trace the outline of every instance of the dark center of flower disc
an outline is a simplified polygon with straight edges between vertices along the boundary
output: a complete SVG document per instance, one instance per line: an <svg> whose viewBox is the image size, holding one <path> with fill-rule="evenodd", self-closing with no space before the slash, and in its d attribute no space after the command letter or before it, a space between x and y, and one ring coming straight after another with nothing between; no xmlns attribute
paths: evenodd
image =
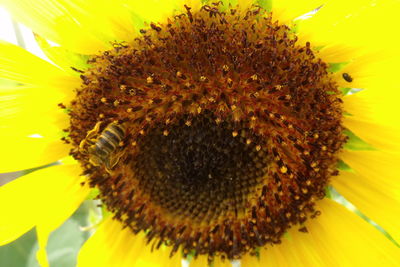
<svg viewBox="0 0 400 267"><path fill-rule="evenodd" d="M190 218L194 223L209 222L222 217L230 213L237 216L245 211L245 204L248 196L254 194L256 186L267 173L269 157L264 149L257 151L256 143L246 144L246 138L232 135L235 128L229 122L215 123L215 117L210 112L206 112L193 118L189 127L183 118L170 128L171 133L168 134L157 126L152 129L143 137L139 138L137 156L132 159L132 168L134 175L139 181L139 186L150 198L153 203L165 209L168 213L181 219Z"/></svg>
<svg viewBox="0 0 400 267"><path fill-rule="evenodd" d="M185 5L186 12L172 17L165 23L151 23L133 43L116 43L114 49L92 57L89 61L92 67L81 75L82 85L71 104L69 136L74 147L71 153L81 164L91 186L100 189L99 197L115 217L135 233L143 231L155 248L165 245L173 246L173 253L181 249L185 256L189 253L215 255L235 259L268 243L279 243L284 233L291 227L305 222L308 217L315 215L314 202L324 196L329 177L336 174L337 153L345 142L341 123L342 113L340 93L327 70L327 65L315 56L308 42L305 46L297 45L297 38L287 26L272 21L271 14L256 6L246 10L231 8L221 12L217 3L195 12Z"/></svg>

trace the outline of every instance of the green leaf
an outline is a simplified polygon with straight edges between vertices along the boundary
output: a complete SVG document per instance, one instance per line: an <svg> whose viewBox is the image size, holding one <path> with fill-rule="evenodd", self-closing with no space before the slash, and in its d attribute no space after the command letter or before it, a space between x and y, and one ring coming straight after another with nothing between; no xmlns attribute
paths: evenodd
<svg viewBox="0 0 400 267"><path fill-rule="evenodd" d="M350 95L355 94L363 90L364 89L358 88L342 88L338 89L341 90L343 95Z"/></svg>
<svg viewBox="0 0 400 267"><path fill-rule="evenodd" d="M56 231L52 234L47 247L48 253L48 258L51 266L63 267L67 267L76 266L76 257L78 253L80 248L85 240L84 232L80 231L80 226L78 222L74 220L68 220Z"/></svg>
<svg viewBox="0 0 400 267"><path fill-rule="evenodd" d="M341 196L332 185L328 185L326 188L326 197L334 200L337 201L341 198Z"/></svg>
<svg viewBox="0 0 400 267"><path fill-rule="evenodd" d="M257 0L258 5L260 6L269 12L271 12L272 8L272 0Z"/></svg>
<svg viewBox="0 0 400 267"><path fill-rule="evenodd" d="M223 10L226 10L229 6L230 4L232 7L236 7L238 4L238 0L229 0L225 1L222 1ZM218 2L216 1L211 1L211 3Z"/></svg>
<svg viewBox="0 0 400 267"><path fill-rule="evenodd" d="M186 260L189 262L193 260L196 253L195 250L191 250L187 255ZM183 253L182 251L182 255L183 257Z"/></svg>
<svg viewBox="0 0 400 267"><path fill-rule="evenodd" d="M339 90L341 91L343 95L345 95L349 94L349 92L353 89L351 88L340 88Z"/></svg>
<svg viewBox="0 0 400 267"><path fill-rule="evenodd" d="M314 51L318 51L322 50L325 46L323 45L319 45L321 46L316 46L312 47Z"/></svg>
<svg viewBox="0 0 400 267"><path fill-rule="evenodd" d="M331 188L331 186L327 186L325 189L325 196L330 199L332 199Z"/></svg>
<svg viewBox="0 0 400 267"><path fill-rule="evenodd" d="M337 164L337 169L343 171L348 171L353 172L353 169L347 164L343 161L341 160L339 160Z"/></svg>
<svg viewBox="0 0 400 267"><path fill-rule="evenodd" d="M345 129L344 134L348 136L348 140L344 146L345 149L352 150L362 150L367 151L376 150L375 148L360 138L350 131Z"/></svg>
<svg viewBox="0 0 400 267"><path fill-rule="evenodd" d="M337 63L329 63L328 72L334 72L332 73L338 72L346 66L349 62L341 62Z"/></svg>
<svg viewBox="0 0 400 267"><path fill-rule="evenodd" d="M35 257L31 263L31 254L35 254L37 250L37 246L35 250L36 237L36 233L34 229L33 229L15 241L7 245L0 247L0 265L10 267L22 267L26 266L35 267L39 267L38 263L37 263Z"/></svg>
<svg viewBox="0 0 400 267"><path fill-rule="evenodd" d="M86 199L89 200L94 199L98 196L100 192L98 188L93 188L90 192Z"/></svg>
<svg viewBox="0 0 400 267"><path fill-rule="evenodd" d="M296 21L296 23L291 26L290 31L290 32L294 33L298 33L299 31L300 25L300 21Z"/></svg>
<svg viewBox="0 0 400 267"><path fill-rule="evenodd" d="M91 201L87 201L89 204L89 212L88 221L89 227L96 225L109 215L109 212L105 211L106 210L105 205L97 206L101 204L101 201L97 200L93 200Z"/></svg>
<svg viewBox="0 0 400 267"><path fill-rule="evenodd" d="M140 29L142 29L146 28L145 22L144 18L137 14L132 11L129 13L131 14L131 18L134 28L139 32Z"/></svg>
<svg viewBox="0 0 400 267"><path fill-rule="evenodd" d="M256 247L254 251L255 255L258 260L260 260L261 249L263 248L259 247Z"/></svg>

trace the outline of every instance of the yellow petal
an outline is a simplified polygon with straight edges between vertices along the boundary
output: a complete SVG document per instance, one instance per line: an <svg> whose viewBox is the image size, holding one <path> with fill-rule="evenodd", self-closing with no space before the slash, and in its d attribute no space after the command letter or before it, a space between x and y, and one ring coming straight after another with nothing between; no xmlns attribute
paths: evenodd
<svg viewBox="0 0 400 267"><path fill-rule="evenodd" d="M61 140L52 138L38 138L34 136L19 136L7 135L7 136L0 134L1 139L2 151L0 155L0 172L10 172L38 167L54 162L68 155L70 148L67 144L63 144Z"/></svg>
<svg viewBox="0 0 400 267"><path fill-rule="evenodd" d="M398 83L396 77L397 72L393 69L397 66L398 60L400 60L400 55L399 51L390 49L387 47L382 47L381 50L369 48L369 49L363 48L365 49L358 48L358 52L353 52L346 61L348 64L340 71L335 74L336 81L340 87L360 88L365 89L376 95L381 94L380 98L387 96L392 96L398 94ZM352 78L352 82L347 82L342 78L343 73L348 73Z"/></svg>
<svg viewBox="0 0 400 267"><path fill-rule="evenodd" d="M314 52L320 58L327 63L344 63L342 62L350 63L357 57L361 55L366 55L366 50L359 47L351 47L345 43L341 44L334 43L336 44L327 44L319 50ZM353 84L347 84L346 87L350 85L354 88ZM344 72L342 71L339 73L341 74Z"/></svg>
<svg viewBox="0 0 400 267"><path fill-rule="evenodd" d="M138 29L135 28L132 20L133 16L126 7L123 0L116 0L112 1L106 0L75 0L61 1L59 0L65 9L77 19L79 20L81 26L88 31L103 40L107 42L122 41L131 42L137 35ZM96 24L92 22L96 20Z"/></svg>
<svg viewBox="0 0 400 267"><path fill-rule="evenodd" d="M0 245L3 245L13 241L28 231L35 226L36 220L35 207L37 202L35 198L27 200L26 197L32 196L33 191L36 185L41 185L36 183L30 176L26 175L26 176L19 178L0 187L0 200L2 204L0 208L1 217L0 224ZM19 199L25 200L23 202Z"/></svg>
<svg viewBox="0 0 400 267"><path fill-rule="evenodd" d="M41 36L35 33L35 39L38 45L45 55L55 64L69 74L73 76L80 76L80 73L73 69L74 68L78 70L86 70L91 66L87 63L89 56L76 53L69 50L64 47L55 45L51 43L47 40Z"/></svg>
<svg viewBox="0 0 400 267"><path fill-rule="evenodd" d="M353 204L363 213L382 227L396 240L400 240L400 224L397 216L400 214L400 187L398 182L394 184L398 188L388 187L388 183L380 183L381 178L372 175L366 176L359 175L350 172L342 171L340 175L332 180L332 184L335 188L340 193L349 201Z"/></svg>
<svg viewBox="0 0 400 267"><path fill-rule="evenodd" d="M241 266L246 267L246 266L253 267L263 267L260 265L260 261L258 257L247 254L243 256L241 260Z"/></svg>
<svg viewBox="0 0 400 267"><path fill-rule="evenodd" d="M291 229L287 238L283 239L281 244L261 250L261 255L260 266L381 266L398 266L400 263L400 249L375 228L355 214L342 206L328 199L325 199L318 202L318 208L322 214L315 219L309 220L306 224L309 233L302 233L297 231L298 227ZM251 266L241 265L245 267Z"/></svg>
<svg viewBox="0 0 400 267"><path fill-rule="evenodd" d="M42 87L38 88L26 87L19 86L14 88L0 88L0 127L2 134L7 135L6 131L11 132L13 136L17 133L23 135L41 134L43 136L55 136L62 137L62 130L68 127L69 118L65 110L60 108L58 104L63 103L68 105L70 97L59 91L49 88Z"/></svg>
<svg viewBox="0 0 400 267"><path fill-rule="evenodd" d="M74 195L81 191L77 169L70 165L58 165L36 171L21 177L1 187L0 188L0 201L5 205L1 205L0 210L2 217L0 221L0 245L6 244L14 240L26 232L33 227L40 224L44 221L51 223L59 220L63 213L67 214L70 213L70 206L76 204L76 198L69 199L71 193Z"/></svg>
<svg viewBox="0 0 400 267"><path fill-rule="evenodd" d="M200 255L190 261L189 266L190 267L199 267L208 266L208 256L204 255ZM225 259L223 260L219 257L221 256L216 256L210 266L219 267L231 267L232 265L230 261L231 260Z"/></svg>
<svg viewBox="0 0 400 267"><path fill-rule="evenodd" d="M46 200L42 205L41 210L43 214L38 219L36 227L37 236L39 245L39 249L37 253L37 257L39 264L43 267L48 266L48 262L46 252L47 241L52 231L56 229L74 213L86 198L90 191L88 184L82 185L80 184L85 180L79 177L82 169L76 164L72 165L61 165L57 170L57 172L50 176L51 180L47 184L47 188L51 188L47 194ZM52 214L49 219L48 214Z"/></svg>
<svg viewBox="0 0 400 267"><path fill-rule="evenodd" d="M179 251L174 254L171 258L169 257L172 249L171 247L162 247L158 250L151 251L150 245L146 245L143 249L141 253L136 256L138 260L134 266L137 267L172 267L181 266L182 257ZM132 250L132 254L133 252L135 250Z"/></svg>
<svg viewBox="0 0 400 267"><path fill-rule="evenodd" d="M340 158L354 170L358 174L364 177L373 177L381 184L387 186L387 188L393 188L393 190L400 190L400 183L398 182L400 178L400 169L398 168L398 164L400 161L400 153L390 153L382 151L351 151L345 150L340 154Z"/></svg>
<svg viewBox="0 0 400 267"><path fill-rule="evenodd" d="M0 143L2 148L0 172L8 172L37 167L43 165L48 164L68 155L70 147L59 140L67 134L62 130L68 127L69 121L67 114L57 104L61 102L66 103L69 98L62 93L53 89L24 87L20 86L12 89L0 88Z"/></svg>
<svg viewBox="0 0 400 267"><path fill-rule="evenodd" d="M108 258L111 251L107 249L107 242L110 242L110 246L114 244L114 241L118 241L120 239L120 235L115 235L115 239L111 240L111 231L117 231L118 226L112 219L108 218L99 226L94 235L89 238L84 244L80 250L77 260L77 267L99 266L97 267L107 266L107 262L111 261ZM121 259L117 258L114 260L117 262Z"/></svg>
<svg viewBox="0 0 400 267"><path fill-rule="evenodd" d="M169 256L171 252L172 248L163 246L160 249L151 251L151 245L146 245L143 249L140 254L137 254L136 258L138 259L134 267L174 267L181 266L182 257L181 256L180 251L176 252L171 258ZM132 250L132 254L133 252L136 250Z"/></svg>
<svg viewBox="0 0 400 267"><path fill-rule="evenodd" d="M170 249L163 247L158 250L151 252L150 246L146 244L146 239L143 233L134 235L129 228L123 228L122 223L109 217L103 221L103 222L96 231L94 235L84 244L78 256L78 267L89 267L93 266L100 267L125 267L163 266L168 267L180 266L181 256L177 253L171 258L169 258Z"/></svg>
<svg viewBox="0 0 400 267"><path fill-rule="evenodd" d="M313 45L318 46L331 44L347 44L351 46L359 46L382 47L384 43L384 47L396 47L400 36L392 33L397 31L400 23L396 16L400 7L400 3L395 0L357 0L353 1L339 0L331 0L326 2L323 6L312 18L305 20L300 23L300 38L303 42L310 41Z"/></svg>
<svg viewBox="0 0 400 267"><path fill-rule="evenodd" d="M216 257L213 262L214 266L215 267L232 267L232 265L228 259L226 259L222 260L220 257Z"/></svg>
<svg viewBox="0 0 400 267"><path fill-rule="evenodd" d="M0 78L10 79L22 83L37 86L51 87L66 91L72 90L80 85L80 81L78 77L68 76L65 72L51 64L35 56L23 49L12 44L0 41Z"/></svg>
<svg viewBox="0 0 400 267"><path fill-rule="evenodd" d="M398 91L385 89L389 87L384 87L383 92L372 88L367 89L352 95L349 95L343 98L345 111L351 114L351 116L345 116L344 121L344 125L362 139L376 148L391 151L400 151L400 119L398 115L398 104L396 100L398 99Z"/></svg>
<svg viewBox="0 0 400 267"><path fill-rule="evenodd" d="M380 50L369 48L359 49L351 48L348 46L338 46L332 45L322 50L319 54L325 62L345 62L349 63L341 70L333 75L340 88L360 88L365 89L360 92L344 97L344 110L351 115L344 117L344 125L362 139L376 148L387 150L398 151L400 148L400 121L397 108L397 100L399 96L399 85L397 77L397 66L400 59L400 55L397 48L395 50L385 47ZM342 78L343 73L347 73L353 78L352 82L347 82Z"/></svg>
<svg viewBox="0 0 400 267"><path fill-rule="evenodd" d="M398 152L400 147L399 130L398 125L388 126L375 122L374 124L372 119L370 122L366 121L358 120L357 117L346 116L343 121L344 125L364 141L376 148L388 151ZM385 120L384 118L381 120Z"/></svg>
<svg viewBox="0 0 400 267"><path fill-rule="evenodd" d="M103 49L107 48L106 43L90 31L90 27L86 24L82 24L82 20L87 23L86 19L92 19L92 27L96 27L96 25L102 25L100 17L96 19L89 16L91 8L85 12L74 5L73 1L66 1L48 0L40 1L18 0L3 0L5 6L15 19L29 27L35 32L47 39L57 43L79 53L86 54L91 54Z"/></svg>
<svg viewBox="0 0 400 267"><path fill-rule="evenodd" d="M290 0L278 0L276 1L272 1L272 12L274 18L280 20L278 21L285 24L296 18L314 10L322 5L326 1L322 0L310 0L306 1Z"/></svg>
<svg viewBox="0 0 400 267"><path fill-rule="evenodd" d="M149 24L151 22L157 23L160 22L162 23L165 22L167 17L173 17L173 13L175 10L179 10L181 14L184 8L183 6L186 1L182 0L173 1L151 0L144 1L138 0L131 0L129 1L124 1L127 8L136 16L138 21L138 25L145 23ZM199 5L194 1L188 1L187 5L193 4L198 7Z"/></svg>
<svg viewBox="0 0 400 267"><path fill-rule="evenodd" d="M355 94L348 95L343 98L344 102L344 110L352 115L348 118L359 121L366 122L396 128L400 128L400 119L397 113L398 109L397 99L400 98L400 93L394 90L390 91L385 88L380 90L376 90L373 88L368 88L367 90L363 90Z"/></svg>
<svg viewBox="0 0 400 267"><path fill-rule="evenodd" d="M189 267L198 267L207 266L208 264L208 257L204 255L200 255L190 261Z"/></svg>

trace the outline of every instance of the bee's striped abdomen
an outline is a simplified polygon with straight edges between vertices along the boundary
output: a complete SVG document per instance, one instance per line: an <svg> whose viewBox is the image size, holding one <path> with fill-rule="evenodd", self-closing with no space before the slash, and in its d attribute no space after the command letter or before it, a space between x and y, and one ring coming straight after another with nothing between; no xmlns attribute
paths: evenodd
<svg viewBox="0 0 400 267"><path fill-rule="evenodd" d="M90 150L90 154L92 155L92 161L97 163L101 163L109 165L110 158L111 154L117 150L120 142L124 139L125 135L125 129L121 126L116 123L112 123L106 127L102 132L98 138L94 145Z"/></svg>

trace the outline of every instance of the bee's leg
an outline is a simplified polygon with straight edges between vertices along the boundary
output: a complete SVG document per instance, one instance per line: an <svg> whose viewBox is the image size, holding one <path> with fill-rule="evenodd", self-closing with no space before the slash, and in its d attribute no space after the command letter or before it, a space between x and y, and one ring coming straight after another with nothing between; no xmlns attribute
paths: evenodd
<svg viewBox="0 0 400 267"><path fill-rule="evenodd" d="M86 139L84 139L80 142L79 147L79 149L81 152L84 151L84 147L86 143Z"/></svg>
<svg viewBox="0 0 400 267"><path fill-rule="evenodd" d="M112 172L112 170L114 166L118 163L118 161L116 162L111 162L111 158L110 160L107 160L104 164L106 170L110 175Z"/></svg>
<svg viewBox="0 0 400 267"><path fill-rule="evenodd" d="M87 132L87 135L85 139L89 139L88 140L93 138L93 136L95 136L99 131L100 127L102 123L100 120L99 122L97 122L93 129Z"/></svg>
<svg viewBox="0 0 400 267"><path fill-rule="evenodd" d="M110 172L118 163L120 159L124 153L124 151L118 151L120 152L115 152L114 155L110 156L109 160L107 161L106 162L106 170Z"/></svg>
<svg viewBox="0 0 400 267"><path fill-rule="evenodd" d="M101 160L102 159L93 154L91 154L89 158L89 162L94 166L99 166L104 162Z"/></svg>
<svg viewBox="0 0 400 267"><path fill-rule="evenodd" d="M89 142L87 141L92 141L93 137L98 133L102 122L100 121L101 122L97 122L93 129L87 132L87 134L85 138L80 142L79 147L80 151L84 151L85 149L85 145Z"/></svg>

